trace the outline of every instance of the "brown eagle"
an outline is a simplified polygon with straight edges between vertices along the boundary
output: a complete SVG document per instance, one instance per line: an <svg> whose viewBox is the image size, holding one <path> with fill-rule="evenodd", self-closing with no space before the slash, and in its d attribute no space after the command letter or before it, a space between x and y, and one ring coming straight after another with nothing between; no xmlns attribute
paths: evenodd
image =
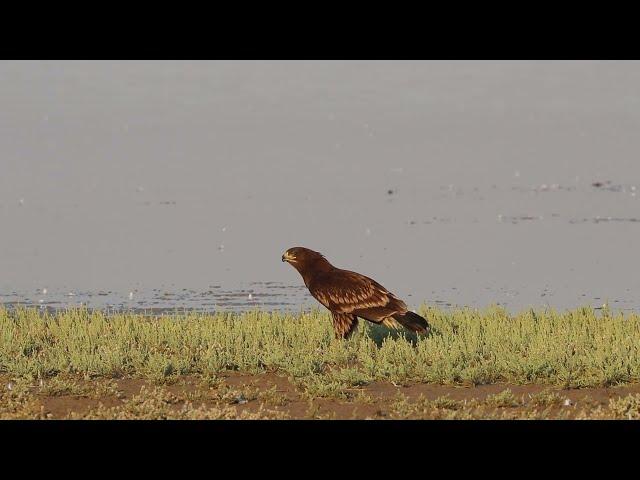
<svg viewBox="0 0 640 480"><path fill-rule="evenodd" d="M337 268L330 264L323 255L318 252L302 247L294 247L287 250L282 256L282 261L290 263L301 275L311 295L332 313L336 338L348 338L354 331L360 318L396 329L401 325L412 331L425 334L429 332L429 325L424 318L408 310L406 304L374 280L358 273Z"/></svg>

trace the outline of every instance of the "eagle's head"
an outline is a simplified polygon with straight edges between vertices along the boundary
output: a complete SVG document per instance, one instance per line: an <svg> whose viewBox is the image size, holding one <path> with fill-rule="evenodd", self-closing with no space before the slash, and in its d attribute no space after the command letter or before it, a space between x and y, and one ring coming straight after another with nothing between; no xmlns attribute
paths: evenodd
<svg viewBox="0 0 640 480"><path fill-rule="evenodd" d="M320 253L303 247L293 247L286 250L282 256L282 261L287 262L293 265L302 263L307 261L310 259L323 256Z"/></svg>
<svg viewBox="0 0 640 480"><path fill-rule="evenodd" d="M300 271L312 266L318 267L319 265L329 264L321 253L302 247L293 247L286 250L282 256L282 261L287 262Z"/></svg>

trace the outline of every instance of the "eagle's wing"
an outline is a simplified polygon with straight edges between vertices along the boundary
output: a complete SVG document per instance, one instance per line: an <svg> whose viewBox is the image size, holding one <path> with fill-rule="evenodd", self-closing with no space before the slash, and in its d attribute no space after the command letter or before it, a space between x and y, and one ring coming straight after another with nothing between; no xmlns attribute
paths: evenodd
<svg viewBox="0 0 640 480"><path fill-rule="evenodd" d="M310 291L315 298L333 313L354 315L378 323L396 313L403 313L407 311L406 304L373 280L363 275L349 271L336 269L310 286Z"/></svg>
<svg viewBox="0 0 640 480"><path fill-rule="evenodd" d="M332 312L333 320L333 324L336 338L348 338L354 331L358 323L358 318L354 315L344 313L340 313Z"/></svg>

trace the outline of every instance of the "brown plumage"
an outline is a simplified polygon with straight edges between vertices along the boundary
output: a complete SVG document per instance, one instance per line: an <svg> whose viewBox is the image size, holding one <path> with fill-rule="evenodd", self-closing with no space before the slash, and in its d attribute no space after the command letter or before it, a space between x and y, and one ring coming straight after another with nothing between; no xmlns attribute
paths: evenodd
<svg viewBox="0 0 640 480"><path fill-rule="evenodd" d="M294 247L287 250L282 257L282 261L290 263L301 275L311 295L315 298L332 313L334 330L337 338L348 338L353 332L360 318L393 328L398 328L402 325L412 331L427 334L430 327L424 318L408 310L406 304L374 280L358 273L337 268L330 264L321 253L302 247Z"/></svg>

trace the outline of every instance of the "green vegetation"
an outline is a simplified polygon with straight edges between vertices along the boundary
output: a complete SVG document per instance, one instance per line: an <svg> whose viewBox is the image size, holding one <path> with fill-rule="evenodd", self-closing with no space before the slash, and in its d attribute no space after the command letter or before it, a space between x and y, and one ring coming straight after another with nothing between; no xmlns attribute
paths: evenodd
<svg viewBox="0 0 640 480"><path fill-rule="evenodd" d="M420 311L432 324L432 333L425 338L363 322L350 340L335 340L329 315L319 310L295 314L258 312L205 314L183 313L154 317L130 313L115 314L76 309L51 314L32 309L0 310L0 418L118 418L122 419L345 418L599 418L640 419L640 397L637 386L640 376L640 316L584 308L569 312L528 311L512 316L501 309L445 311L424 306ZM575 391L560 388L587 388L581 396ZM597 388L619 386L603 392ZM503 384L486 387L472 385Z"/></svg>
<svg viewBox="0 0 640 480"><path fill-rule="evenodd" d="M538 393L529 396L529 404L533 406L541 407L560 406L564 400L558 393L546 389Z"/></svg>
<svg viewBox="0 0 640 480"><path fill-rule="evenodd" d="M609 408L617 418L630 419L640 419L640 393L635 395L629 395L625 397L621 397L616 399L611 399L609 403Z"/></svg>
<svg viewBox="0 0 640 480"><path fill-rule="evenodd" d="M106 407L102 405L83 414L73 413L68 418L75 419L118 419L122 420L137 419L184 419L188 420L201 419L280 419L285 417L282 413L262 408L256 413L251 413L247 411L239 412L233 407L223 405L212 407L204 405L196 406L180 397L164 389L157 387L149 389L143 386L140 393L125 401L121 404L113 407Z"/></svg>
<svg viewBox="0 0 640 480"><path fill-rule="evenodd" d="M159 384L187 375L215 378L221 371L236 370L251 373L274 372L290 377L311 396L351 397L359 386L378 380L400 383L412 382L467 385L497 383L523 384L540 383L565 387L607 386L640 381L640 316L632 314L613 313L607 310L597 313L588 307L562 313L551 311L527 311L513 316L499 308L447 311L425 307L420 311L432 323L432 335L422 338L362 322L356 334L348 341L334 340L329 314L318 311L294 314L260 312L204 314L186 313L149 317L132 313L110 314L77 309L51 314L41 314L35 309L0 310L0 374L31 379L45 379L65 374L109 378L128 376L150 379ZM51 388L64 389L64 385L52 384Z"/></svg>
<svg viewBox="0 0 640 480"><path fill-rule="evenodd" d="M485 403L491 406L498 407L514 407L519 405L519 403L509 388L497 394L490 395L485 399Z"/></svg>

